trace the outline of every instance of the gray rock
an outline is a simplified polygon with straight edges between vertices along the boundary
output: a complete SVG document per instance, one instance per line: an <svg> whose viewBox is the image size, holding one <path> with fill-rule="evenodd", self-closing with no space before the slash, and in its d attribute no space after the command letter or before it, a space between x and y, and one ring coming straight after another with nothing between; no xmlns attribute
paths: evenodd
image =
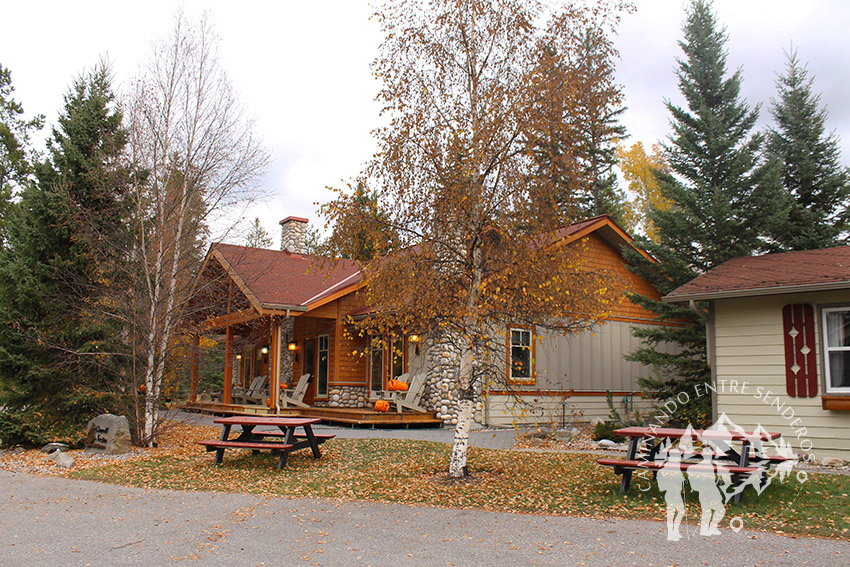
<svg viewBox="0 0 850 567"><path fill-rule="evenodd" d="M557 440L562 441L569 441L574 435L571 430L561 429L556 432L555 436Z"/></svg>
<svg viewBox="0 0 850 567"><path fill-rule="evenodd" d="M846 462L842 459L833 457L825 457L821 459L821 463L823 466L834 467L839 467L843 466Z"/></svg>
<svg viewBox="0 0 850 567"><path fill-rule="evenodd" d="M58 467L66 469L70 469L74 466L75 462L74 458L68 454L64 452L58 450L53 452L50 456L55 462Z"/></svg>
<svg viewBox="0 0 850 567"><path fill-rule="evenodd" d="M49 443L41 448L40 452L51 454L58 451L61 452L65 452L70 450L70 446L64 443L57 443Z"/></svg>
<svg viewBox="0 0 850 567"><path fill-rule="evenodd" d="M21 446L15 446L12 450L12 454L16 454L15 455L23 453L26 450Z"/></svg>
<svg viewBox="0 0 850 567"><path fill-rule="evenodd" d="M85 447L86 452L105 454L123 454L130 451L131 440L128 421L126 417L109 414L102 414L91 420L88 425Z"/></svg>
<svg viewBox="0 0 850 567"><path fill-rule="evenodd" d="M597 445L601 447L610 448L616 447L617 445L614 441L606 439L602 439L597 442Z"/></svg>

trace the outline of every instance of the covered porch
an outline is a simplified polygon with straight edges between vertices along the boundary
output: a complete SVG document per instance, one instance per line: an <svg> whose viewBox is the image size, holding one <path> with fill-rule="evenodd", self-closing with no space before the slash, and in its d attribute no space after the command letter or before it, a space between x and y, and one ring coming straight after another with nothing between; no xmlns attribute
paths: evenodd
<svg viewBox="0 0 850 567"><path fill-rule="evenodd" d="M373 410L374 391L383 389L387 380L410 365L408 353L419 350L401 336L389 347L376 348L372 338L359 335L352 327L350 315L363 307L358 268L352 263L341 263L330 275L316 268L313 257L286 252L217 244L210 249L196 284L197 291L190 309L194 318L190 378L190 398L184 409L220 414L273 415L317 417L326 422L355 425L441 425L434 413L421 411L377 412ZM200 343L202 336L217 336L224 347L222 390L199 392Z"/></svg>

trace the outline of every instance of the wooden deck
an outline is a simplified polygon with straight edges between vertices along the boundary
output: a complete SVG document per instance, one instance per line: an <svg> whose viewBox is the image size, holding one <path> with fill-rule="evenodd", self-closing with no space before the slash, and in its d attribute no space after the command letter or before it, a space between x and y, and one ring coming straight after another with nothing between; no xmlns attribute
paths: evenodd
<svg viewBox="0 0 850 567"><path fill-rule="evenodd" d="M323 423L367 427L441 427L443 422L432 412L427 413L408 411L400 412L378 412L364 408L333 408L321 407L281 409L279 413L265 406L254 405L224 404L216 402L188 402L180 406L180 409L218 415L262 415L319 418Z"/></svg>

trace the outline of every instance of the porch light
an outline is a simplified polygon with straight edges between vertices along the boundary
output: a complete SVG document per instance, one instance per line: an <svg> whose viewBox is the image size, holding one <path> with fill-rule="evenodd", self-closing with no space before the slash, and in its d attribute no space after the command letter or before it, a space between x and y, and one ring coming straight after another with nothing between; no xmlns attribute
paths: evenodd
<svg viewBox="0 0 850 567"><path fill-rule="evenodd" d="M289 351L293 351L297 350L297 343L294 341L290 341L288 344L288 349Z"/></svg>
<svg viewBox="0 0 850 567"><path fill-rule="evenodd" d="M239 361L241 361L242 357L241 353L236 355L236 360Z"/></svg>
<svg viewBox="0 0 850 567"><path fill-rule="evenodd" d="M269 350L267 346L265 346L260 349L261 354L268 354Z"/></svg>
<svg viewBox="0 0 850 567"><path fill-rule="evenodd" d="M415 343L419 343L420 341L420 336L417 334L410 334L408 338L409 342Z"/></svg>

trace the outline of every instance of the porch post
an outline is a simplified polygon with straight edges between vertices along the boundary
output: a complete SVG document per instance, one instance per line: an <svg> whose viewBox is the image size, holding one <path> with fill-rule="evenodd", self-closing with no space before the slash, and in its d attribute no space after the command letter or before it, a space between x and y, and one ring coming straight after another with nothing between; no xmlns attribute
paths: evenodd
<svg viewBox="0 0 850 567"><path fill-rule="evenodd" d="M272 316L271 321L271 332L270 365L270 396L273 402L272 407L276 414L280 412L280 372L281 334L281 325L279 317Z"/></svg>
<svg viewBox="0 0 850 567"><path fill-rule="evenodd" d="M191 358L190 371L190 401L196 403L197 399L199 376L199 365L200 335L194 334L192 337Z"/></svg>
<svg viewBox="0 0 850 567"><path fill-rule="evenodd" d="M224 373L223 403L228 404L232 403L233 362L233 347L232 343L233 339L233 333L231 328L228 324L226 331Z"/></svg>

